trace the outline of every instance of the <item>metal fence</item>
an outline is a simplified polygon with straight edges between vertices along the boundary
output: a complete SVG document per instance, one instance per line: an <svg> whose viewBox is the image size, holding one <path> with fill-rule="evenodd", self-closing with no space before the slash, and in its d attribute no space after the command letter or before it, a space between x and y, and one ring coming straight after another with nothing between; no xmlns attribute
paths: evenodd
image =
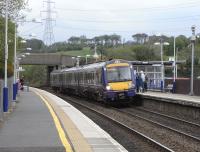
<svg viewBox="0 0 200 152"><path fill-rule="evenodd" d="M187 78L182 79L184 78L180 79L176 79L176 82L175 93L182 94L189 94L190 92L190 80L191 79ZM195 79L194 82L194 89L193 87L194 91L194 94L198 96L200 96L200 86L199 88L200 84L200 79ZM168 84L172 84L173 83L173 79L169 79L165 81L166 85Z"/></svg>

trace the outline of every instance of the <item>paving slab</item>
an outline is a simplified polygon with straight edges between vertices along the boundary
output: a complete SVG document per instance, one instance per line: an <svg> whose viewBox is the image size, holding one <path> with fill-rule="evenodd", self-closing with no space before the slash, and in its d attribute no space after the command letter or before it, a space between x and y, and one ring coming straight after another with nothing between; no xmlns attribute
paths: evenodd
<svg viewBox="0 0 200 152"><path fill-rule="evenodd" d="M90 146L93 152L127 152L127 150L115 140L106 132L102 129L90 119L73 106L62 99L52 94L42 90L38 90L37 88L37 91L46 96L50 99L63 110L67 117L69 117L76 127L80 132L84 138Z"/></svg>
<svg viewBox="0 0 200 152"><path fill-rule="evenodd" d="M49 102L48 103L55 113L56 116L60 122L65 135L69 141L72 146L74 151L81 152L127 152L127 150L116 141L107 133L86 116L74 107L65 101L58 97L52 94L42 90L34 88L30 88L30 92L21 92L17 103L15 108L12 113L10 113L6 120L2 124L0 127L0 152L62 152L66 151L66 150L62 143L58 133L59 132L54 121L55 121L50 112L45 101Z"/></svg>
<svg viewBox="0 0 200 152"><path fill-rule="evenodd" d="M63 147L58 135L56 128L49 112L47 108L38 96L37 96L32 92L21 92L19 102L14 110L0 127L0 152L7 151L15 152L20 151L20 152L37 151L47 152L52 151L59 152L64 151L64 147Z"/></svg>

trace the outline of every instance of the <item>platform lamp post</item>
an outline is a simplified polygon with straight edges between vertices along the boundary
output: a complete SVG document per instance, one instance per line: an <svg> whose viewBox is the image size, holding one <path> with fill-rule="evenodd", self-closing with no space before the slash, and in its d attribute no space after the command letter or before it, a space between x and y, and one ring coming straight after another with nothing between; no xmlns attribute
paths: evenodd
<svg viewBox="0 0 200 152"><path fill-rule="evenodd" d="M13 74L13 101L16 101L16 98L18 89L17 85L18 87L18 84L16 80L16 55L17 41L17 26L15 22L14 31L14 59L13 64L14 68L13 66L14 69Z"/></svg>
<svg viewBox="0 0 200 152"><path fill-rule="evenodd" d="M161 91L164 91L164 86L165 88L164 83L164 68L163 55L163 46L168 45L170 44L167 42L163 42L163 40L164 39L160 38L160 42L157 42L153 44L155 45L159 45L161 48Z"/></svg>
<svg viewBox="0 0 200 152"><path fill-rule="evenodd" d="M74 62L75 59L76 61L76 57L71 57L73 66L75 66L76 62L77 61Z"/></svg>
<svg viewBox="0 0 200 152"><path fill-rule="evenodd" d="M23 59L21 58L24 58L29 55L31 54L27 52L28 53L21 53L17 55L16 54L15 62L15 66L14 64L15 68L14 70L15 74L14 81L16 83L12 84L16 86L13 86L13 97L14 99L14 94L15 96L15 100L13 99L13 106L15 106L16 98L16 97L18 94L18 87L19 83L18 85L19 82L16 80L19 80L19 71L20 73L19 61ZM15 94L14 93L15 90Z"/></svg>
<svg viewBox="0 0 200 152"><path fill-rule="evenodd" d="M21 57L17 57L16 60L16 80L19 80L19 62L22 58ZM18 87L17 89L17 95L18 93ZM18 81L17 83L17 88L18 86Z"/></svg>
<svg viewBox="0 0 200 152"><path fill-rule="evenodd" d="M173 68L173 93L175 93L176 83L176 38L174 35L174 55Z"/></svg>
<svg viewBox="0 0 200 152"><path fill-rule="evenodd" d="M17 78L18 80L17 76L18 74L17 69L17 65L19 62L17 60L20 54L17 55L17 51L16 53L17 49L17 26L15 23L15 36L14 40L15 38L14 43L14 57L13 66L14 70L13 75L13 105L14 103L16 100L16 99L18 92L18 85ZM26 48L27 51L31 51L33 49L31 48ZM26 55L30 55L30 53L24 53L24 57ZM21 43L26 43L26 41L24 40L22 40ZM22 52L21 56L23 54Z"/></svg>
<svg viewBox="0 0 200 152"><path fill-rule="evenodd" d="M26 52L26 53L22 53L17 55L16 62L16 80L19 79L19 71L20 73L19 68L19 61L23 59L21 58L24 58L32 53ZM27 49L28 49L28 48L27 47ZM17 84L18 84L18 83L17 82Z"/></svg>
<svg viewBox="0 0 200 152"><path fill-rule="evenodd" d="M194 94L193 89L193 85L194 71L194 50L196 37L195 32L195 28L197 28L193 25L191 28L192 32L191 42L192 48L191 63L191 78L190 82L191 80L190 85L190 91L189 95L193 96Z"/></svg>
<svg viewBox="0 0 200 152"><path fill-rule="evenodd" d="M96 45L95 43L95 46L94 51L95 51L93 56L96 60L96 62L99 57L98 53L97 55Z"/></svg>
<svg viewBox="0 0 200 152"><path fill-rule="evenodd" d="M13 67L14 71L13 72L13 104L16 100L16 98L18 93L18 89L17 74L17 52L16 54L17 46L17 25L15 22L15 28L14 33L15 31L14 38L14 54ZM26 41L24 40L22 40L21 43L26 43Z"/></svg>
<svg viewBox="0 0 200 152"><path fill-rule="evenodd" d="M5 62L4 77L4 81L3 96L3 110L4 112L8 112L8 94L7 79L7 68L8 52L8 32L7 34L8 30L8 0L4 1L6 2L5 11Z"/></svg>
<svg viewBox="0 0 200 152"><path fill-rule="evenodd" d="M80 60L81 56L77 56L76 61L77 59L77 67L81 66L80 65Z"/></svg>
<svg viewBox="0 0 200 152"><path fill-rule="evenodd" d="M22 22L24 23L25 22L42 23L43 22L37 21L34 19L30 20L32 21L19 20L15 20L14 33L14 53L13 66L14 70L13 75L13 101L16 101L16 97L18 92L18 88L17 75L16 77L17 73L16 67L17 61L17 57L16 53L17 49L17 25L18 27L17 23L19 22L23 23ZM21 43L26 43L26 41L24 40L22 40ZM28 51L30 51L33 49L31 48L27 48ZM31 34L30 36L32 36Z"/></svg>
<svg viewBox="0 0 200 152"><path fill-rule="evenodd" d="M85 57L86 65L88 62L88 57L92 56L87 54Z"/></svg>
<svg viewBox="0 0 200 152"><path fill-rule="evenodd" d="M175 76L177 79L178 75L178 68L177 64L178 60L178 52L179 50L177 46L176 51L176 60L175 58L176 62L176 76Z"/></svg>

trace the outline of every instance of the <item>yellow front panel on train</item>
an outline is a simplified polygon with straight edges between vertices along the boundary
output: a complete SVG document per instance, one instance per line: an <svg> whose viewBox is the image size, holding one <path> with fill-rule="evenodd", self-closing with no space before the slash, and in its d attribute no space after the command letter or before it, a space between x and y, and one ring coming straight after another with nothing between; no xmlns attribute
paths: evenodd
<svg viewBox="0 0 200 152"><path fill-rule="evenodd" d="M120 82L108 83L111 88L111 90L118 91L128 90L130 85L131 82L132 84L132 81L128 81L126 82Z"/></svg>

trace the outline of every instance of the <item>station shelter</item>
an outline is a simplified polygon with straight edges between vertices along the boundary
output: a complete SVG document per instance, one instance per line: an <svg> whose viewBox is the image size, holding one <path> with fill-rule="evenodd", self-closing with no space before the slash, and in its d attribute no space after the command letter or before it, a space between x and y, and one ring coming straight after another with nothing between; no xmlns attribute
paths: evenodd
<svg viewBox="0 0 200 152"><path fill-rule="evenodd" d="M131 61L132 64L134 68L135 72L136 73L140 74L142 70L147 77L148 77L148 81L147 83L148 89L157 90L161 90L162 72L162 66L161 61ZM168 69L172 70L172 75L170 77L166 77L165 72L163 73L164 79L164 84L166 79L173 79L174 67L173 61L165 61L163 62L164 66L164 72L167 68ZM185 62L183 61L179 61L175 63L178 64ZM165 84L164 86L166 86Z"/></svg>

